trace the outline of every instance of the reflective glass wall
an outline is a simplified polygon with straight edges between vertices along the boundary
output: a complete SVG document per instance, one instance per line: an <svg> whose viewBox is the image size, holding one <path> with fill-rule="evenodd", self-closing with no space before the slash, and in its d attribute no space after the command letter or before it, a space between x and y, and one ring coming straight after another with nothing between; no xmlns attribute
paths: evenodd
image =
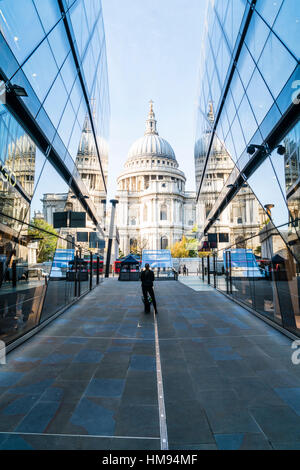
<svg viewBox="0 0 300 470"><path fill-rule="evenodd" d="M103 273L104 225L108 157L107 148L109 121L109 98L104 27L100 0L47 1L23 0L18 3L2 0L0 4L0 77L2 88L0 104L0 339L9 344L49 318L100 282Z"/></svg>
<svg viewBox="0 0 300 470"><path fill-rule="evenodd" d="M215 0L208 3L205 39L202 54L197 120L197 132L195 146L195 164L198 193L198 226L202 228L200 247L204 261L200 263L203 279L245 304L298 335L300 331L299 312L299 200L298 196L300 183L299 167L300 135L300 74L299 61L300 13L299 2L292 0L284 0L273 2L266 0Z"/></svg>

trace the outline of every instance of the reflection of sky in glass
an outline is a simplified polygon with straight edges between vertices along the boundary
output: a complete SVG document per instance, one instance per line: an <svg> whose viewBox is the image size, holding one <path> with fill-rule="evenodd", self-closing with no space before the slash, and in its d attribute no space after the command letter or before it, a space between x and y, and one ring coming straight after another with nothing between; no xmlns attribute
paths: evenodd
<svg viewBox="0 0 300 470"><path fill-rule="evenodd" d="M256 69L253 75L250 83L247 89L247 94L257 121L259 125L263 119L272 105L273 103L273 99L258 70Z"/></svg>
<svg viewBox="0 0 300 470"><path fill-rule="evenodd" d="M281 6L283 0L275 0L277 1L269 0L261 0L257 2L256 9L259 13L271 27L276 17Z"/></svg>
<svg viewBox="0 0 300 470"><path fill-rule="evenodd" d="M55 127L57 127L59 122L62 115L63 110L66 104L67 98L67 94L64 85L60 76L57 77L43 105L44 105L45 110L49 116Z"/></svg>
<svg viewBox="0 0 300 470"><path fill-rule="evenodd" d="M44 33L34 6L31 0L26 0L18 1L18 4L10 0L2 0L0 3L0 28L2 33L19 62L23 62L25 59L43 37Z"/></svg>
<svg viewBox="0 0 300 470"><path fill-rule="evenodd" d="M258 60L261 53L266 40L269 33L269 29L262 19L261 19L259 15L254 12L245 40L246 43L255 61Z"/></svg>
<svg viewBox="0 0 300 470"><path fill-rule="evenodd" d="M58 174L51 164L47 160L46 164L43 166L43 157L38 151L37 154L37 161L36 178L38 175L39 168L44 167L35 190L31 205L31 214L33 215L35 211L43 211L43 206L41 200L44 194L49 193L68 193L69 187Z"/></svg>
<svg viewBox="0 0 300 470"><path fill-rule="evenodd" d="M46 39L39 47L26 63L24 64L23 69L34 90L41 101L43 101L46 95L58 72L58 70L52 53L49 46L49 44Z"/></svg>
<svg viewBox="0 0 300 470"><path fill-rule="evenodd" d="M288 51L276 37L272 32L268 39L258 63L258 66L264 78L274 97L276 98L296 66L296 62L295 60Z"/></svg>
<svg viewBox="0 0 300 470"><path fill-rule="evenodd" d="M274 25L274 29L275 31L287 46L295 56L299 59L300 55L300 19L299 0L285 0L277 18Z"/></svg>
<svg viewBox="0 0 300 470"><path fill-rule="evenodd" d="M259 0L256 5L245 39L237 65L237 70L233 76L229 91L219 121L224 132L217 131L225 138L226 147L235 161L239 158L238 164L241 170L251 157L245 151L244 136L247 144L251 143L262 144L262 134L265 139L277 123L281 116L274 102L280 92L295 69L296 62L291 52L298 58L300 54L300 13L298 0ZM272 215L275 224L287 223L289 219L286 200L286 188L284 158L276 153L276 149L272 155L272 165L269 159L264 162L249 179L250 185L263 206L269 203L273 203ZM214 12L208 22L208 30L212 43L208 46L213 50L219 50L216 63L209 48L206 55L207 67L201 66L205 70L209 70L209 78L204 71L202 92L204 96L200 96L201 111L207 112L207 104L210 98L217 107L218 93L213 93L213 97L209 96L208 88L216 71L212 69L217 68L221 76L227 75L229 69L221 70L222 60L220 56L224 51L217 42L214 45L214 38L219 36L217 31L213 31L216 25ZM241 1L227 0L228 10L225 16L224 28L231 45L234 44L243 8L247 2ZM199 112L198 132L196 140L200 138L205 127L203 123L205 118L201 117ZM226 2L212 2L213 7L217 10L219 19L223 17L224 11L220 11L220 4ZM283 42L279 41L268 25L274 25L275 31ZM231 124L231 134L227 134L228 125L227 118ZM234 101L241 126L235 116ZM243 84L246 88L247 96L243 96ZM290 89L292 85L288 85L286 93L291 95ZM239 71L242 83L237 79ZM214 109L217 116L218 109ZM261 125L261 129L256 126ZM261 15L266 21L262 20Z"/></svg>
<svg viewBox="0 0 300 470"><path fill-rule="evenodd" d="M279 225L287 223L289 219L286 201L281 193L279 185L271 164L269 159L267 158L262 164L248 180L249 185L260 202L262 206L269 204L274 204L274 208L272 208L272 219L275 225Z"/></svg>
<svg viewBox="0 0 300 470"><path fill-rule="evenodd" d="M59 7L58 2L51 0L33 0L46 33L53 27L56 22L60 19L61 15Z"/></svg>
<svg viewBox="0 0 300 470"><path fill-rule="evenodd" d="M59 68L60 68L68 53L70 49L69 43L66 40L66 34L64 25L62 21L51 31L48 37L48 40L54 55L55 60Z"/></svg>

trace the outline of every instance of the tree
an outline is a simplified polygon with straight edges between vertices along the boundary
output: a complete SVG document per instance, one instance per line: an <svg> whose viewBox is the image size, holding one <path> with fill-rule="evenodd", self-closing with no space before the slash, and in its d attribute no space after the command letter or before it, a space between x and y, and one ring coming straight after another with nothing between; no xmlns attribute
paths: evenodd
<svg viewBox="0 0 300 470"><path fill-rule="evenodd" d="M33 219L32 224L36 227L29 227L28 234L33 241L36 239L40 242L38 244L37 261L40 263L51 260L53 257L56 249L57 241L57 236L58 234L51 224L48 224L45 220L41 219Z"/></svg>
<svg viewBox="0 0 300 470"><path fill-rule="evenodd" d="M184 258L189 257L189 250L186 248L187 240L185 236L183 236L182 240L177 242L171 246L170 250L173 258Z"/></svg>
<svg viewBox="0 0 300 470"><path fill-rule="evenodd" d="M261 247L261 245L259 245L254 249L254 253L258 254L256 255L261 255L261 250L262 252Z"/></svg>
<svg viewBox="0 0 300 470"><path fill-rule="evenodd" d="M134 241L130 246L130 253L132 254L141 256L142 255L142 251L147 248L148 242L147 240L141 240L141 239L140 235L138 238L134 239Z"/></svg>
<svg viewBox="0 0 300 470"><path fill-rule="evenodd" d="M188 254L189 252L188 257L192 258L197 257L198 257L198 251L194 250L190 250L189 249Z"/></svg>

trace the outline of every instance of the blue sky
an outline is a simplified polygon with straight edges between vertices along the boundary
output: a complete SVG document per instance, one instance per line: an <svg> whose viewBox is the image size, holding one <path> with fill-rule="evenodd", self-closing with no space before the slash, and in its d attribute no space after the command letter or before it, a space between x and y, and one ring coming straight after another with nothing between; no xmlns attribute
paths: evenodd
<svg viewBox="0 0 300 470"><path fill-rule="evenodd" d="M207 0L102 0L106 35L111 110L108 197L113 197L116 190L116 178L122 170L129 148L134 141L143 135L148 112L150 99L154 100L154 110L158 124L159 135L166 139L174 149L180 168L184 171L187 178L186 190L195 190L193 150L194 144L196 103L199 79L200 51Z"/></svg>

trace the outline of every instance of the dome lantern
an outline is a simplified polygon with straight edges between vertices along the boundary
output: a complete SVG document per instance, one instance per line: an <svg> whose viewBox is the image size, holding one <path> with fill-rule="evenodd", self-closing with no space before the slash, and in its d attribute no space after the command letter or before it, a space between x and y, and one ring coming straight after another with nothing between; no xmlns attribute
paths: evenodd
<svg viewBox="0 0 300 470"><path fill-rule="evenodd" d="M145 135L158 135L158 133L156 127L157 122L155 119L155 115L153 109L153 102L154 101L150 100L150 108L147 121L146 122L146 128Z"/></svg>
<svg viewBox="0 0 300 470"><path fill-rule="evenodd" d="M138 158L150 158L154 157L170 159L176 162L176 159L174 151L171 146L166 140L159 136L158 132L156 127L157 123L153 109L153 102L154 101L150 100L150 107L147 121L146 122L146 129L143 137L134 142L130 148L128 153L127 160L132 160Z"/></svg>

